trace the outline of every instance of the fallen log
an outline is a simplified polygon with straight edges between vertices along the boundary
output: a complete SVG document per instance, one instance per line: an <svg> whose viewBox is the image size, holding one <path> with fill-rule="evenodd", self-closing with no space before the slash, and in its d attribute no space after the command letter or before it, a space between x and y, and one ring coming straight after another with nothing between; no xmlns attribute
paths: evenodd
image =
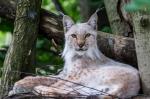
<svg viewBox="0 0 150 99"><path fill-rule="evenodd" d="M6 99L99 99L98 96L94 95L85 96L75 95L77 96L73 95L69 95L69 94L64 95L60 94L55 96L49 96L35 95L35 94L31 92L32 93L24 93L16 94L11 96L7 96L3 98Z"/></svg>
<svg viewBox="0 0 150 99"><path fill-rule="evenodd" d="M120 36L115 35L106 33L99 31L98 34L98 45L100 50L107 56L118 61L133 65L133 66L137 67L137 61L135 47L134 40L135 39L131 38Z"/></svg>
<svg viewBox="0 0 150 99"><path fill-rule="evenodd" d="M99 99L98 96L94 95L90 95L86 97L73 96L65 95L67 96L63 96L59 95L61 96L57 96L53 97L55 96L50 97L49 95L49 97L38 95L36 95L32 93L25 93L23 94L19 94L11 96L7 96L3 98L6 99L76 99L74 98L81 99ZM136 96L135 96L129 99L150 99L150 96L144 95L138 95Z"/></svg>
<svg viewBox="0 0 150 99"><path fill-rule="evenodd" d="M105 55L118 61L119 61L130 64L134 66L137 66L136 52L135 51L134 39L126 37L120 36L114 36L116 35L100 32L98 34L98 45L100 49ZM43 35L50 40L52 40L52 39L58 44L63 44L64 38L62 22L62 17L59 16L47 11L43 9L41 9L41 13L40 26L39 30L40 29L39 33ZM15 9L16 0L2 0L0 3L0 16L8 19L12 21L13 22L15 17L15 13L16 7Z"/></svg>

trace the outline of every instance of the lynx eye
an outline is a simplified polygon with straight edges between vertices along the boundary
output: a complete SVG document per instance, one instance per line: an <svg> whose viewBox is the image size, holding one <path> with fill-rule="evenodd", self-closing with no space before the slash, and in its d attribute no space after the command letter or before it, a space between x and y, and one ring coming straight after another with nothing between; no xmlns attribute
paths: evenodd
<svg viewBox="0 0 150 99"><path fill-rule="evenodd" d="M89 33L85 35L85 38L90 37L92 35Z"/></svg>
<svg viewBox="0 0 150 99"><path fill-rule="evenodd" d="M70 35L74 38L77 38L76 34L72 34Z"/></svg>

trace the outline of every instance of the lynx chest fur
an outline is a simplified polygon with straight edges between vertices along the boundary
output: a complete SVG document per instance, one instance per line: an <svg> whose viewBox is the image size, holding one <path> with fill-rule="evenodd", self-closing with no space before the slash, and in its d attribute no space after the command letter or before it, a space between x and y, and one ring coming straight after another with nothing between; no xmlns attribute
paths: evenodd
<svg viewBox="0 0 150 99"><path fill-rule="evenodd" d="M95 12L88 21L89 22L74 24L74 23L70 17L66 16L63 17L63 22L65 33L65 44L62 56L63 57L65 62L64 67L62 72L58 75L57 76L61 78L71 82L67 82L62 80L60 81L56 81L50 78L46 77L28 77L15 83L13 90L9 94L13 94L18 90L25 89L29 91L33 89L40 93L44 95L48 95L63 94L72 94L76 95L80 94L85 95L99 95L99 98L106 99L104 98L111 99L113 98L109 97L105 94L101 95L101 92L105 93L122 98L129 98L133 96L137 95L140 88L139 79L139 74L137 70L129 65L117 62L108 58L101 53L97 46L97 15ZM42 78L43 82L40 82ZM88 87L83 87L83 86L87 86ZM67 89L68 90L63 90L63 89ZM56 87L58 88L60 89L56 89ZM74 83L79 83L77 84ZM79 85L84 85L82 86Z"/></svg>

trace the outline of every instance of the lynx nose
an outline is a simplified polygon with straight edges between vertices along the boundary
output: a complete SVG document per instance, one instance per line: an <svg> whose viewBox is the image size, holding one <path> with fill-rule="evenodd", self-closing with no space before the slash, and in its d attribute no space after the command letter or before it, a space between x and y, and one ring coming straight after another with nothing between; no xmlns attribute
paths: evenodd
<svg viewBox="0 0 150 99"><path fill-rule="evenodd" d="M82 43L77 45L81 48L84 46L84 43Z"/></svg>

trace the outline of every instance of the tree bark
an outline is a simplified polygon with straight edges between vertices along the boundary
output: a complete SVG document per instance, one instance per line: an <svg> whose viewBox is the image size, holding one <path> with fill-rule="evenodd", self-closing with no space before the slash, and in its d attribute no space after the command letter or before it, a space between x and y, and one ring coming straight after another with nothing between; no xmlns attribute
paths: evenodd
<svg viewBox="0 0 150 99"><path fill-rule="evenodd" d="M123 7L124 3L125 5L125 0L104 0L104 2L107 13L110 24L111 30L112 28L112 33L123 36L129 37L133 37L133 29L130 21L129 21L130 19L129 14L123 10L124 5Z"/></svg>
<svg viewBox="0 0 150 99"><path fill-rule="evenodd" d="M120 36L115 35L102 32L99 31L98 34L98 46L99 48L106 56L116 60L122 62L129 64L137 68L137 61L135 49L134 39L132 38L131 38Z"/></svg>
<svg viewBox="0 0 150 99"><path fill-rule="evenodd" d="M135 37L136 53L137 53L138 65L140 73L140 74L142 81L142 86L144 94L149 94L150 96L150 14L137 13L133 15L133 19L135 31L134 35Z"/></svg>
<svg viewBox="0 0 150 99"><path fill-rule="evenodd" d="M55 98L53 97L43 97L45 96L41 97L43 96L38 96L32 93L27 93L29 94L19 94L12 96L4 98L7 99L46 99L44 98L48 99L46 98L53 99ZM135 96L130 99L150 99L150 96L144 95L137 95L139 96ZM55 99L73 99L76 97L72 96L73 97L69 96L67 98L67 95L64 97L63 98L61 95L57 97L56 95ZM99 99L97 98L99 97L95 96L90 95L92 96L88 95L90 96L84 98L83 96L81 99Z"/></svg>
<svg viewBox="0 0 150 99"><path fill-rule="evenodd" d="M4 63L2 76L1 83L1 90L0 94L1 98L2 99L2 97L8 94L8 90L9 86L13 85L16 81L20 79L21 74L13 71L19 71L30 70L27 72L33 72L35 64L35 51L36 41L38 30L39 21L40 11L41 1L33 0L18 0L17 5L16 12L15 25L14 29L12 42L7 53Z"/></svg>

